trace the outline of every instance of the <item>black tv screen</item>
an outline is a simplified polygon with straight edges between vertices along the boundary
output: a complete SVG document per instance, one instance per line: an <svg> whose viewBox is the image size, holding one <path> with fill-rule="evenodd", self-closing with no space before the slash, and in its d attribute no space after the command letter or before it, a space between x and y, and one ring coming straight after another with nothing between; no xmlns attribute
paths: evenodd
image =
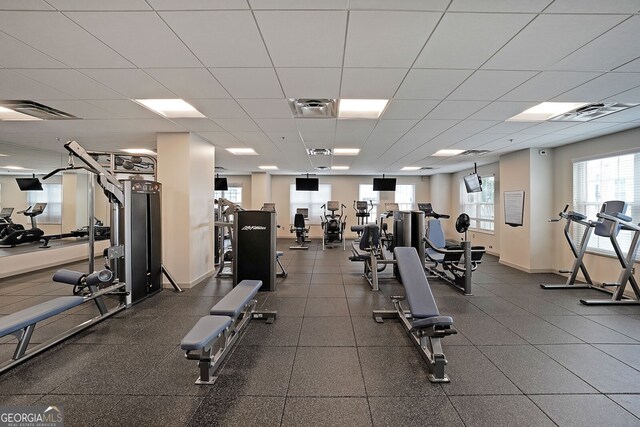
<svg viewBox="0 0 640 427"><path fill-rule="evenodd" d="M472 174L464 177L464 181L467 193L480 192L482 191L481 185L481 181L479 176L476 172Z"/></svg>
<svg viewBox="0 0 640 427"><path fill-rule="evenodd" d="M373 191L396 191L396 178L373 178Z"/></svg>
<svg viewBox="0 0 640 427"><path fill-rule="evenodd" d="M319 191L319 178L296 178L296 191Z"/></svg>
<svg viewBox="0 0 640 427"><path fill-rule="evenodd" d="M215 191L228 191L228 185L227 178L220 178L216 177L215 180Z"/></svg>
<svg viewBox="0 0 640 427"><path fill-rule="evenodd" d="M16 181L21 191L43 191L42 184L38 178L16 178Z"/></svg>

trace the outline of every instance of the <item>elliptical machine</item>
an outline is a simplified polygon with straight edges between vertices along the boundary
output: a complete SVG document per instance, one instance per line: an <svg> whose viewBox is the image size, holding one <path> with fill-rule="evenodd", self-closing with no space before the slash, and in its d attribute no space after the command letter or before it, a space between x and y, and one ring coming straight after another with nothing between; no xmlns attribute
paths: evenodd
<svg viewBox="0 0 640 427"><path fill-rule="evenodd" d="M296 234L296 246L290 246L289 249L294 250L307 250L310 248L305 244L311 241L307 238L311 227L307 227L305 221L308 217L308 208L297 208L296 214L294 216L294 224L290 228L290 232Z"/></svg>
<svg viewBox="0 0 640 427"><path fill-rule="evenodd" d="M338 201L328 201L327 203L321 206L324 210L323 218L321 216L321 223L323 230L324 237L323 238L323 251L326 245L343 242L343 250L346 250L346 244L344 238L344 231L346 227L346 216L344 216L344 209L346 206ZM340 209L340 215L335 213ZM328 216L326 211L329 210L330 214Z"/></svg>
<svg viewBox="0 0 640 427"><path fill-rule="evenodd" d="M21 224L10 224L0 231L0 247L14 247L19 244L39 242L44 235L44 231L37 227L37 222L36 217L44 212L44 211L48 203L37 203L33 206L29 206L27 209L17 212L31 218L31 229L25 229Z"/></svg>

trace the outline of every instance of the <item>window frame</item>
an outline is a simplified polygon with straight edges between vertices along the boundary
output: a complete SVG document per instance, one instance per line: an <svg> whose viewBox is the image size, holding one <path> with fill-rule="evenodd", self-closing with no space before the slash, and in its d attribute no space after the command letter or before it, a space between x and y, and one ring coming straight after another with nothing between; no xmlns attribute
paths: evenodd
<svg viewBox="0 0 640 427"><path fill-rule="evenodd" d="M290 224L294 224L294 218L297 208L307 208L309 211L309 217L305 221L307 225L319 225L321 222L321 216L323 212L321 208L322 205L331 200L332 190L332 184L320 183L318 191L296 191L296 185L293 181L290 185L289 207L290 217ZM296 200L294 200L294 195L302 196L306 195L308 200L299 200L305 197L300 197Z"/></svg>
<svg viewBox="0 0 640 427"><path fill-rule="evenodd" d="M464 179L460 179L460 210L468 214L471 221L470 231L492 235L495 235L495 227L496 223L495 212L496 198L495 175L491 174L483 177L482 192L472 193L467 193ZM482 201L481 197L489 186L489 180L491 180L491 202ZM492 211L492 218L485 217L481 217L479 213L483 207ZM469 214L468 206L473 206L475 214ZM488 223L492 225L492 228L481 227L483 223Z"/></svg>
<svg viewBox="0 0 640 427"><path fill-rule="evenodd" d="M27 202L28 206L32 206L38 203L48 203L43 213L37 216L36 220L38 224L47 225L62 225L63 192L62 183L42 183L43 191L27 191ZM59 200L53 200L56 192L59 194Z"/></svg>

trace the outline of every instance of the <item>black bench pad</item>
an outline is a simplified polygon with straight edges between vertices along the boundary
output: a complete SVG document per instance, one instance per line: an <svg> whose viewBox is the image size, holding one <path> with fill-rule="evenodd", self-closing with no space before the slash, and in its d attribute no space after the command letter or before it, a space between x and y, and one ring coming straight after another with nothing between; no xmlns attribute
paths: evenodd
<svg viewBox="0 0 640 427"><path fill-rule="evenodd" d="M0 337L13 333L33 324L63 312L69 309L80 305L84 302L84 298L80 296L69 296L67 297L59 297L2 317L0 317Z"/></svg>
<svg viewBox="0 0 640 427"><path fill-rule="evenodd" d="M258 280L243 280L215 305L210 309L210 315L227 316L237 318L245 305L249 303L257 293L262 285L262 281Z"/></svg>
<svg viewBox="0 0 640 427"><path fill-rule="evenodd" d="M181 343L181 348L184 350L198 350L203 348L231 325L232 319L227 316L214 316L211 315L200 318L196 324L182 340Z"/></svg>
<svg viewBox="0 0 640 427"><path fill-rule="evenodd" d="M448 316L434 316L436 317L422 318L414 319L412 322L412 326L414 329L418 329L430 327L435 326L453 326L453 319Z"/></svg>

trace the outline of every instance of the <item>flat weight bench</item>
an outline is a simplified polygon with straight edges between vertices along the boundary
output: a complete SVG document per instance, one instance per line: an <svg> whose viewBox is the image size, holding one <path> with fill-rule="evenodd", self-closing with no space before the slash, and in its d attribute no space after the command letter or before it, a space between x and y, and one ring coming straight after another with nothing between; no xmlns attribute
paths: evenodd
<svg viewBox="0 0 640 427"><path fill-rule="evenodd" d="M396 247L394 252L401 280L406 292L406 298L409 304L410 310L405 311L401 305L402 296L393 296L391 300L396 310L374 310L373 315L377 323L382 323L384 318L399 318L409 334L412 341L426 362L430 372L428 377L431 382L450 382L444 371L447 362L439 339L458 332L453 328L453 319L448 316L441 316L438 309L425 274L423 265L418 256L416 249L412 247Z"/></svg>
<svg viewBox="0 0 640 427"><path fill-rule="evenodd" d="M187 359L199 361L200 375L195 384L214 384L217 379L214 375L250 321L254 318L261 318L266 319L266 323L273 323L277 315L276 311L255 311L257 302L254 298L262 285L262 281L256 280L243 280L226 295L215 305L210 309L210 314L201 318L182 340L180 345ZM225 339L215 355L212 354L215 343L221 338Z"/></svg>
<svg viewBox="0 0 640 427"><path fill-rule="evenodd" d="M113 292L124 286L124 283L118 283L102 289L97 288L100 284L109 283L112 279L112 273L108 270L88 274L63 269L56 272L53 277L53 281L70 285L86 287L90 290L89 294L82 296L72 296L58 297L5 316L0 317L0 338L12 334L18 341L12 359L8 362L0 365L0 373L7 370L84 329L125 308L122 304L112 310L108 310L101 296L107 293ZM27 348L37 323L76 307L90 300L94 300L101 314L48 341L36 346L27 352Z"/></svg>

